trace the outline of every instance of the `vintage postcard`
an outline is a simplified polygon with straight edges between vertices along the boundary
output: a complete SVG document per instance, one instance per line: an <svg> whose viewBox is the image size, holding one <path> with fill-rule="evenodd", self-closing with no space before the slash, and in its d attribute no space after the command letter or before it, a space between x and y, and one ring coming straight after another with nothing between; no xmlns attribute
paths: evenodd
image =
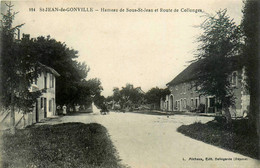
<svg viewBox="0 0 260 168"><path fill-rule="evenodd" d="M52 167L101 167L162 168L188 168L192 167L205 168L256 168L260 166L259 153L259 114L253 110L258 90L254 87L258 81L254 69L258 65L257 46L258 41L250 42L260 35L254 23L259 23L258 2L249 0L171 0L167 1L149 0L45 0L30 1L1 1L1 79L0 84L1 112L0 119L1 135L0 144L1 148L0 167L25 167L29 168ZM245 55L250 52L250 57Z"/></svg>

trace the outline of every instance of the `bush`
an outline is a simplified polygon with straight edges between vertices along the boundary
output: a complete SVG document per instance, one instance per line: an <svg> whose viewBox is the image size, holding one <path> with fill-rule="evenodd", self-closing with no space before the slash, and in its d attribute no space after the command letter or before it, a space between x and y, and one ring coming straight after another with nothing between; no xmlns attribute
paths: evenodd
<svg viewBox="0 0 260 168"><path fill-rule="evenodd" d="M258 138L256 132L249 131L248 124L248 120L232 120L232 128L227 128L225 122L225 118L217 116L214 121L211 121L205 124L200 123L196 123L189 125L183 125L178 128L177 131L185 135L190 137L204 142L210 144L229 150L235 152L254 158L259 159L258 146Z"/></svg>
<svg viewBox="0 0 260 168"><path fill-rule="evenodd" d="M223 116L215 116L214 121L217 121L219 123L226 123L226 118Z"/></svg>

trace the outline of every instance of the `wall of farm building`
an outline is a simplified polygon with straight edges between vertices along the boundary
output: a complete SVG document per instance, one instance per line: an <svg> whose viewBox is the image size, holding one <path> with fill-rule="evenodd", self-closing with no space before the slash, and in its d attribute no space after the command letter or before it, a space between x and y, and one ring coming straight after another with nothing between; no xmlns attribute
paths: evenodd
<svg viewBox="0 0 260 168"><path fill-rule="evenodd" d="M172 85L168 86L169 89L171 93L170 94L166 96L166 98L165 102L161 101L161 108L162 110L171 111L198 111L199 109L200 104L204 105L206 114L207 113L214 112L218 111L217 107L212 107L216 100L215 100L214 96L206 96L200 95L200 93L196 90L199 88L194 87L193 88L194 84L194 81L184 82L176 85ZM232 84L232 88L234 95L235 101L234 105L230 107L230 110L232 117L239 117L243 116L244 111L248 110L249 103L250 99L250 97L244 85L245 85L246 79L244 71L244 69L239 70L235 71L230 75L230 79Z"/></svg>

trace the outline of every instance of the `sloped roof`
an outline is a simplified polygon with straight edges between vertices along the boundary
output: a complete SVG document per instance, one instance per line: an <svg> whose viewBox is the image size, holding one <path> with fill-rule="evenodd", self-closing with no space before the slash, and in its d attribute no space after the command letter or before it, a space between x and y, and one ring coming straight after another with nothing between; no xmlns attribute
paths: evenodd
<svg viewBox="0 0 260 168"><path fill-rule="evenodd" d="M181 83L190 81L195 79L199 75L195 72L198 72L199 67L203 64L203 60L201 58L201 60L191 63L189 66L176 76L173 80L166 84L167 85L176 85ZM230 63L230 67L231 65L233 69L238 69L239 65L240 67L241 65L240 57L238 56L233 56L228 59Z"/></svg>
<svg viewBox="0 0 260 168"><path fill-rule="evenodd" d="M180 83L186 82L196 78L196 72L198 69L202 61L197 61L192 63L180 73L171 81L165 85L176 85Z"/></svg>
<svg viewBox="0 0 260 168"><path fill-rule="evenodd" d="M61 75L59 73L52 68L45 65L41 63L39 63L40 67L47 71L47 72L51 73L56 76L58 77Z"/></svg>

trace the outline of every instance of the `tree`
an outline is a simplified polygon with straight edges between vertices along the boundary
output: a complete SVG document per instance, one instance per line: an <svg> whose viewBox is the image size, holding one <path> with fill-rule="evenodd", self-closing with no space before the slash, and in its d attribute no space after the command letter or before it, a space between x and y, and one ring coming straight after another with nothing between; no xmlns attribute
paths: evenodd
<svg viewBox="0 0 260 168"><path fill-rule="evenodd" d="M77 61L76 58L78 58L78 51L70 48L64 43L59 42L49 36L45 37L41 36L34 39L30 39L31 47L30 51L31 55L35 55L39 61L43 64L53 68L60 74L60 77L56 78L56 102L61 105L66 104L67 106L74 107L76 104L81 105L86 105L90 104L92 100L90 96L93 94L90 92L95 92L96 87L91 80L86 82L87 75L90 69L85 62L82 63ZM102 83L96 81L97 87Z"/></svg>
<svg viewBox="0 0 260 168"><path fill-rule="evenodd" d="M229 111L229 107L234 103L233 89L230 82L229 78L232 71L234 70L233 63L235 57L238 53L240 45L240 40L241 36L240 27L236 25L234 21L227 14L227 10L226 9L220 10L215 15L206 14L206 20L199 26L204 32L199 36L198 41L200 44L198 49L198 53L195 61L201 61L201 65L198 70L197 74L196 87L197 85L201 94L208 95L214 95L219 103L225 114L226 119L227 123L231 123L231 116Z"/></svg>
<svg viewBox="0 0 260 168"><path fill-rule="evenodd" d="M105 100L106 102L106 98L102 95L98 94L94 96L96 97L92 98L94 99L95 106L96 105L100 108L102 109L100 110L104 110L102 111L107 112L108 111L105 102L106 104Z"/></svg>
<svg viewBox="0 0 260 168"><path fill-rule="evenodd" d="M101 85L101 81L97 78L93 78L86 81L87 87L86 85L85 90L88 90L89 92L90 93L83 95L82 93L82 96L89 97L91 97L91 102L94 102L98 107L103 108L105 101L105 97L101 95L101 93L103 89L103 87Z"/></svg>
<svg viewBox="0 0 260 168"><path fill-rule="evenodd" d="M113 96L112 96L114 100L114 101L119 102L121 98L120 91L121 90L117 87L114 87L113 90Z"/></svg>
<svg viewBox="0 0 260 168"><path fill-rule="evenodd" d="M114 100L113 97L114 96L107 96L105 101L108 102L110 102Z"/></svg>
<svg viewBox="0 0 260 168"><path fill-rule="evenodd" d="M103 89L103 87L101 85L101 81L97 78L91 78L93 79L89 79L87 82L88 86L90 89L90 94L93 95L100 95Z"/></svg>
<svg viewBox="0 0 260 168"><path fill-rule="evenodd" d="M125 84L127 85L120 90L119 88L115 87L113 90L113 99L114 101L119 103L122 109L128 107L133 108L134 105L140 105L142 103L144 95L141 91L141 89L140 87L136 87L136 88L131 84Z"/></svg>
<svg viewBox="0 0 260 168"><path fill-rule="evenodd" d="M260 127L259 114L259 26L260 22L259 11L260 4L259 1L255 0L247 0L246 2L245 0L245 5L243 11L243 16L242 23L241 25L244 37L245 43L243 47L243 61L245 64L247 79L248 88L250 96L250 100L249 119L251 129L255 130L255 129ZM260 135L259 130L258 128L258 135Z"/></svg>
<svg viewBox="0 0 260 168"><path fill-rule="evenodd" d="M147 103L152 104L154 104L158 106L159 108L160 104L161 98L164 99L165 99L166 95L169 95L170 93L169 89L167 88L163 89L156 87L151 89L145 94L145 98L147 101Z"/></svg>
<svg viewBox="0 0 260 168"><path fill-rule="evenodd" d="M37 59L32 55L30 55L28 41L24 38L20 41L15 40L15 32L23 26L23 24L18 25L13 27L12 24L14 19L17 12L12 12L13 5L10 3L6 3L7 9L7 13L2 15L3 17L1 21L1 59L0 63L1 75L0 83L1 87L1 105L7 108L11 107L10 117L11 131L14 134L15 122L15 108L18 108L24 113L30 112L35 102L37 97L39 97L41 93L40 91L34 92L30 92L28 89L34 79L38 77L39 72Z"/></svg>
<svg viewBox="0 0 260 168"><path fill-rule="evenodd" d="M126 84L126 86L122 88L120 92L121 96L121 102L123 103L123 107L128 107L132 108L134 104L135 105L140 105L143 95L144 97L143 93L142 93L137 89L140 89L140 86L139 88L135 88L132 84Z"/></svg>

